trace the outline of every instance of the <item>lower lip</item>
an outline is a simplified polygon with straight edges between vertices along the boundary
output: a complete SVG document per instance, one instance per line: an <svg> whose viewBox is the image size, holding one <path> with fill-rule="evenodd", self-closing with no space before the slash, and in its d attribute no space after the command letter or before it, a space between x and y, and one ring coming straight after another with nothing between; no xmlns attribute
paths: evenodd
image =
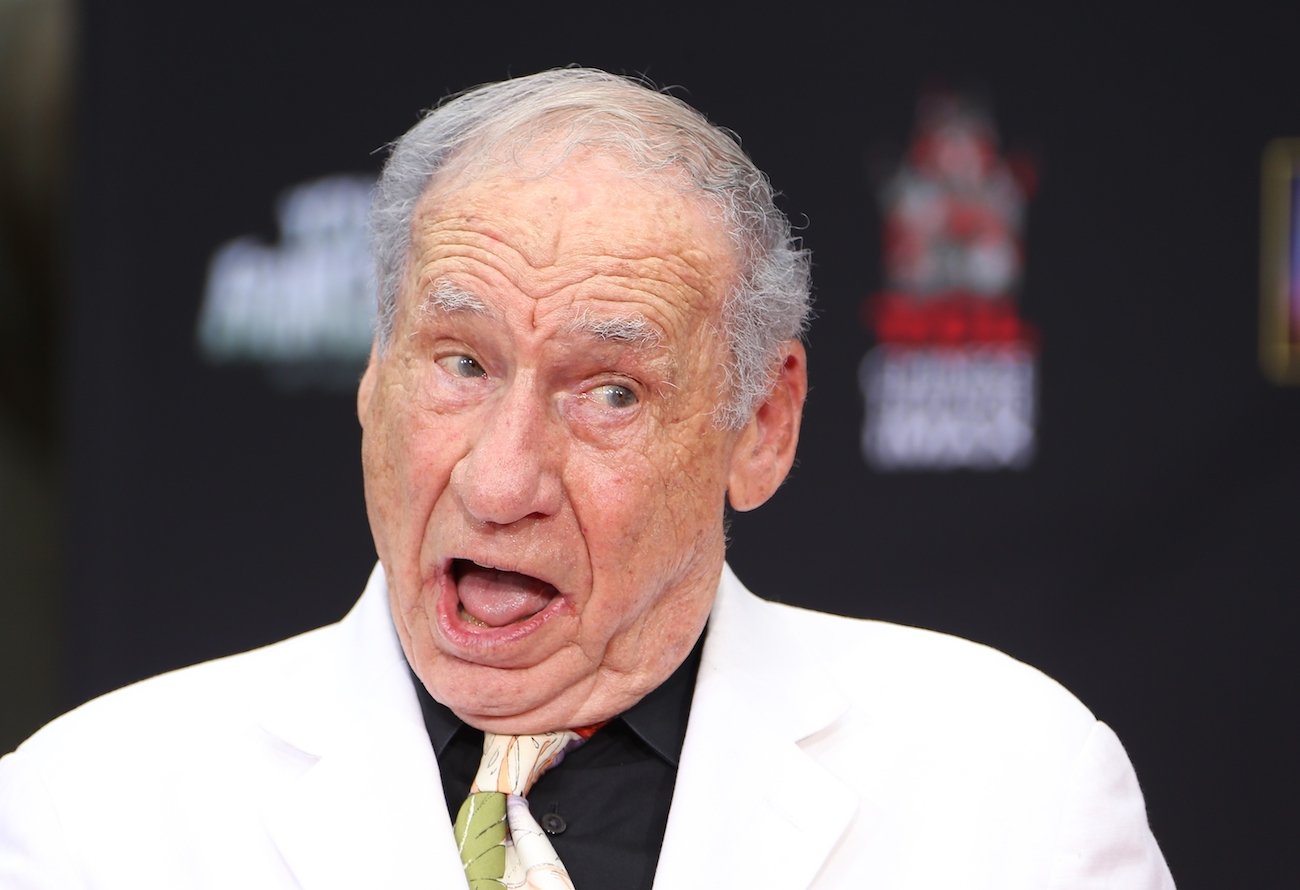
<svg viewBox="0 0 1300 890"><path fill-rule="evenodd" d="M505 662L510 654L506 649L531 637L568 608L566 597L557 593L543 609L526 619L498 627L486 626L469 621L461 613L455 577L449 567L440 573L436 585L436 611L438 627L441 635L459 657L478 662Z"/></svg>

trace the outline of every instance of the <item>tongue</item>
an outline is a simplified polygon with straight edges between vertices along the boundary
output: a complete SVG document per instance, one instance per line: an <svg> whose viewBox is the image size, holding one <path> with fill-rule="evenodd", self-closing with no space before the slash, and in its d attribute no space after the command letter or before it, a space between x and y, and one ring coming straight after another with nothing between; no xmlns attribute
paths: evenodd
<svg viewBox="0 0 1300 890"><path fill-rule="evenodd" d="M556 592L552 586L538 579L523 574L480 567L472 564L467 564L462 567L458 580L458 592L461 606L470 618L489 626L498 627L531 617L547 605Z"/></svg>

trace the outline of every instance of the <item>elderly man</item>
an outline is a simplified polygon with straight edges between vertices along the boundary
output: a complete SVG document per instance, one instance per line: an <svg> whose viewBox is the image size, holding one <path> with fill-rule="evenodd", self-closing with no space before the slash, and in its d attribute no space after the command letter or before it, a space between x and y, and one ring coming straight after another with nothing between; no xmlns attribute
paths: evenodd
<svg viewBox="0 0 1300 890"><path fill-rule="evenodd" d="M807 265L764 179L731 138L679 101L602 71L564 69L486 86L440 106L397 143L379 184L374 217L380 287L379 330L358 394L366 498L379 564L357 606L338 624L253 652L169 674L108 695L60 718L0 763L0 885L7 887L533 887L962 888L1172 887L1129 763L1115 736L1064 690L1030 668L976 645L940 635L769 604L748 593L725 565L724 507L757 508L784 480L794 456L806 386Z"/></svg>

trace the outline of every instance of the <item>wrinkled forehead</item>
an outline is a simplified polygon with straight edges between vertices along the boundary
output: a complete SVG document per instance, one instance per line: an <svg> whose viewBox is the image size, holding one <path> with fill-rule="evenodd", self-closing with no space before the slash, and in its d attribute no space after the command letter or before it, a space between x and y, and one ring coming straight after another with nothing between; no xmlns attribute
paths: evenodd
<svg viewBox="0 0 1300 890"><path fill-rule="evenodd" d="M459 229L508 249L516 266L513 273L536 282L543 293L550 286L561 287L585 275L632 282L643 279L682 284L681 294L691 293L689 309L711 315L720 310L735 277L735 251L719 207L693 189L679 171L640 171L619 155L579 146L557 158L551 149L530 148L520 156L436 178L425 192L413 217L412 259L418 264L423 250L442 232Z"/></svg>

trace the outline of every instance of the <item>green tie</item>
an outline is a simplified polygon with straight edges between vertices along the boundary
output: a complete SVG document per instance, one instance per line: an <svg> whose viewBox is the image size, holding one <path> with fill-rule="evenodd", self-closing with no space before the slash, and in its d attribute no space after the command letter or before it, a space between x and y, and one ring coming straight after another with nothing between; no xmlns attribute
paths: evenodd
<svg viewBox="0 0 1300 890"><path fill-rule="evenodd" d="M469 794L455 821L455 837L471 890L499 890L503 888L535 888L539 890L573 890L573 884L547 837L530 813L525 796L543 772L560 761L568 750L578 746L596 730L550 732L538 735L514 736L485 733L483 758Z"/></svg>

